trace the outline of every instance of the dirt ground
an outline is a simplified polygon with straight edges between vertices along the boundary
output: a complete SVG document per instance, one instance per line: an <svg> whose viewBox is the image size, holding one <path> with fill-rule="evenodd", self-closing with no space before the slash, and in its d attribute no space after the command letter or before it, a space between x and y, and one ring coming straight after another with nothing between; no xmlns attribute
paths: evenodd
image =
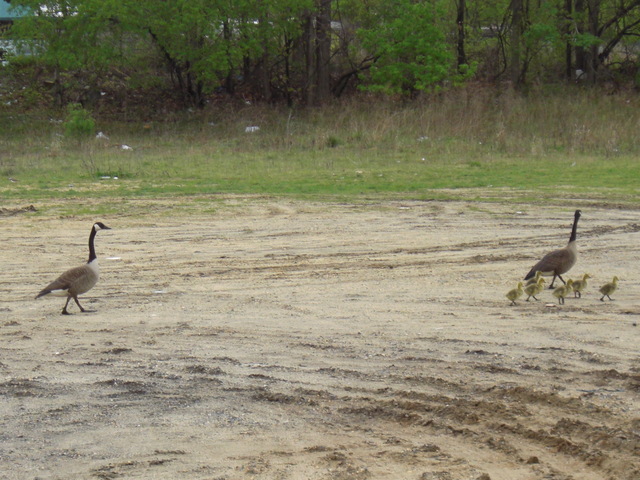
<svg viewBox="0 0 640 480"><path fill-rule="evenodd" d="M520 206L463 202L386 202L355 205L228 197L208 213L173 209L165 202L149 203L148 213L98 218L64 218L13 211L6 204L0 221L0 479L234 479L585 480L640 479L640 267L639 211L578 201L559 206ZM584 211L578 229L579 261L570 274L573 279L588 271L593 277L582 299L569 298L560 307L547 289L535 300L511 306L504 296L544 253L567 244L575 207ZM33 296L65 269L87 260L87 239L93 220L102 220L113 229L99 232L95 242L103 277L81 302L96 312L61 315L64 298ZM620 276L620 285L611 302L600 302L598 286Z"/></svg>

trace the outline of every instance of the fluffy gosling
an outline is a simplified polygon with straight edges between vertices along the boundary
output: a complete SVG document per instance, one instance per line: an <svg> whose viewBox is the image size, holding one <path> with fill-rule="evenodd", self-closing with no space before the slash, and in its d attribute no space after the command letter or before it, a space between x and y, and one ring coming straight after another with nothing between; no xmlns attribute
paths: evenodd
<svg viewBox="0 0 640 480"><path fill-rule="evenodd" d="M573 280L569 279L566 284L556 288L553 292L553 296L559 299L558 300L559 304L563 305L565 302L565 298L570 292L571 294L572 288Z"/></svg>
<svg viewBox="0 0 640 480"><path fill-rule="evenodd" d="M618 281L619 280L617 276L614 276L612 282L607 283L602 286L599 290L602 295L601 299L599 300L604 301L604 300L605 295L610 301L612 300L610 296L612 294L616 291L617 287Z"/></svg>
<svg viewBox="0 0 640 480"><path fill-rule="evenodd" d="M511 299L511 304L509 305L515 305L515 301L522 296L524 292L523 287L523 282L518 282L517 287L509 291L506 295L506 296L510 301Z"/></svg>
<svg viewBox="0 0 640 480"><path fill-rule="evenodd" d="M536 270L534 277L529 279L525 284L525 287L534 284L536 284L538 281L542 276L542 271L538 270L537 272Z"/></svg>
<svg viewBox="0 0 640 480"><path fill-rule="evenodd" d="M525 286L524 291L528 296L526 300L528 302L532 296L536 300L538 300L536 296L537 294L541 293L544 288L545 279L540 276L536 282Z"/></svg>
<svg viewBox="0 0 640 480"><path fill-rule="evenodd" d="M581 279L573 281L572 287L574 292L574 298L581 298L581 293L587 286L587 279L592 277L587 273L585 273Z"/></svg>

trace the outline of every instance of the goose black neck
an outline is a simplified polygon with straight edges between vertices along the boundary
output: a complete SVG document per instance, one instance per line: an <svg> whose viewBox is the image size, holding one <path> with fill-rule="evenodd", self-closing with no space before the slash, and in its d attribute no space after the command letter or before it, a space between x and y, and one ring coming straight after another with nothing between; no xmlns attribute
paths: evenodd
<svg viewBox="0 0 640 480"><path fill-rule="evenodd" d="M97 258L94 245L94 240L97 232L95 227L92 227L91 232L89 238L89 258L87 263L91 262Z"/></svg>
<svg viewBox="0 0 640 480"><path fill-rule="evenodd" d="M575 212L574 221L571 234L569 241L570 242L572 242L576 240L577 228L578 221L580 217L580 212L579 210Z"/></svg>

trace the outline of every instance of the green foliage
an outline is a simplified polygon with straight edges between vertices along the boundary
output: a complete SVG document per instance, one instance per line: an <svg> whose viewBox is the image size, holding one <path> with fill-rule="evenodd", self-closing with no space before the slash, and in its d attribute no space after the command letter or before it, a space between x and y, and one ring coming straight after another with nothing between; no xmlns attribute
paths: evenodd
<svg viewBox="0 0 640 480"><path fill-rule="evenodd" d="M80 140L85 139L91 136L95 133L95 121L89 112L80 105L78 104L69 104L67 107L67 114L64 122L65 136L73 139Z"/></svg>
<svg viewBox="0 0 640 480"><path fill-rule="evenodd" d="M153 44L172 70L175 77L188 95L197 90L210 93L233 74L240 75L243 66L247 61L279 50L283 37L299 35L300 26L295 20L304 10L313 6L312 0L275 0L260 2L241 0L230 2L211 2L207 0L177 0L170 2L159 2L155 0L123 1L119 8L121 19L131 30L139 35L150 35Z"/></svg>
<svg viewBox="0 0 640 480"><path fill-rule="evenodd" d="M437 6L430 2L414 2L410 0L402 0L388 3L381 13L378 24L359 30L358 34L362 38L363 46L377 58L370 71L370 81L365 88L372 91L380 91L388 93L397 93L428 90L447 79L454 76L454 56L447 44L443 26L436 22Z"/></svg>
<svg viewBox="0 0 640 480"><path fill-rule="evenodd" d="M339 138L333 135L330 135L327 139L327 146L330 148L335 148L339 146L341 142Z"/></svg>
<svg viewBox="0 0 640 480"><path fill-rule="evenodd" d="M363 90L395 95L438 90L464 81L482 72L482 79L501 80L507 71L514 81L561 79L580 62L591 61L591 70L610 67L621 56L636 69L639 63L637 55L614 48L621 43L632 42L640 35L640 2L627 0L600 0L592 2L568 2L557 0L522 2L523 12L514 16L514 6L521 3L504 0L466 3L464 24L456 25L458 0L335 0L331 3L331 28L325 27L326 0L247 0L225 1L197 0L12 0L12 7L32 13L16 21L9 34L37 56L38 67L50 91L45 95L29 92L31 102L46 98L54 99L59 107L67 102L99 98L99 91L108 91L109 79L116 77L126 91L117 97L124 105L140 88L165 88L161 96L179 97L186 105L203 107L221 89L249 100L258 98L319 103L314 96L356 91L351 85L356 82ZM455 65L463 25L466 65ZM597 45L603 47L598 55L585 59L580 50Z"/></svg>
<svg viewBox="0 0 640 480"><path fill-rule="evenodd" d="M28 0L13 0L12 5L25 8L34 13L17 19L11 30L12 36L28 43L31 51L37 54L43 63L66 70L88 69L101 71L110 66L120 57L120 32L117 22L112 21L113 8L116 2L96 0L72 0L67 2Z"/></svg>
<svg viewBox="0 0 640 480"><path fill-rule="evenodd" d="M602 43L602 39L591 34L587 33L583 33L581 34L575 34L571 39L574 46L587 48L593 46L595 46Z"/></svg>

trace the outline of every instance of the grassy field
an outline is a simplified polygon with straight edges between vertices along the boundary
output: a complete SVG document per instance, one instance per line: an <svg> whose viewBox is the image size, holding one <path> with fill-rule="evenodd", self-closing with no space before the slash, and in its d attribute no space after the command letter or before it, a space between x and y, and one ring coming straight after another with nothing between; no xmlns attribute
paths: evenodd
<svg viewBox="0 0 640 480"><path fill-rule="evenodd" d="M66 137L63 119L49 115L2 110L0 121L0 191L5 202L48 202L60 198L92 198L105 210L122 208L122 204L114 205L113 198L190 197L220 193L287 195L317 199L357 199L382 196L423 199L463 198L493 201L544 202L575 198L634 205L639 203L640 101L634 94L605 96L584 92L567 91L522 97L509 94L468 90L409 105L363 99L356 103L300 111L249 106L239 109L211 109L148 121L124 122L104 116L97 117L97 129L109 138L90 137L80 141ZM257 131L247 132L247 127L260 127Z"/></svg>

